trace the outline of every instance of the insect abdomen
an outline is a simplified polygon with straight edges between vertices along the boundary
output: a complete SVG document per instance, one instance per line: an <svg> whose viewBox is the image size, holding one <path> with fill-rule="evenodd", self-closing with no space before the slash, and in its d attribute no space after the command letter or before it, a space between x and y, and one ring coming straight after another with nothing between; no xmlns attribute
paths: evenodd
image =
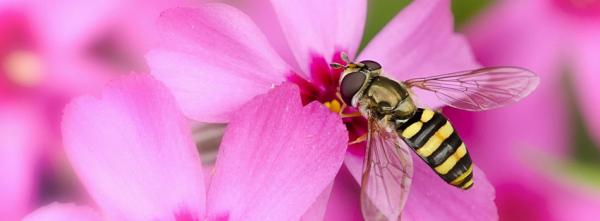
<svg viewBox="0 0 600 221"><path fill-rule="evenodd" d="M397 129L398 133L411 148L443 179L448 183L463 189L469 189L473 184L473 168L471 159L464 144L445 116L432 110L419 108L415 114L409 120L402 124Z"/></svg>

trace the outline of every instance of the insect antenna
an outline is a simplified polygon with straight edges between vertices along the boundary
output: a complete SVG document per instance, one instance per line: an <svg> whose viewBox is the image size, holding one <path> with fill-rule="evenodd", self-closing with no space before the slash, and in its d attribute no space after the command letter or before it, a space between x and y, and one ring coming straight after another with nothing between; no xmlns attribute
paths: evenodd
<svg viewBox="0 0 600 221"><path fill-rule="evenodd" d="M345 65L343 65L335 62L330 64L330 68L331 67L335 69L346 68L351 67L349 68L362 67L366 66L362 63L357 63L350 61L349 57L348 56L345 52L341 52L340 56L342 60L347 64Z"/></svg>
<svg viewBox="0 0 600 221"><path fill-rule="evenodd" d="M350 61L348 56L347 53L343 52L341 52L341 56L340 54L342 60L348 64L352 62Z"/></svg>
<svg viewBox="0 0 600 221"><path fill-rule="evenodd" d="M340 69L345 67L344 65L337 63L331 63L330 66L331 68L336 69Z"/></svg>

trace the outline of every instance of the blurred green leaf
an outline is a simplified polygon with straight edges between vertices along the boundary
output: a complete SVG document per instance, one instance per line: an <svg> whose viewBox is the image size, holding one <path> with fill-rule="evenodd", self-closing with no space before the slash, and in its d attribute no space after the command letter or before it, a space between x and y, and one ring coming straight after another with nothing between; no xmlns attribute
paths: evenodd
<svg viewBox="0 0 600 221"><path fill-rule="evenodd" d="M399 0L394 1L390 0L372 0L368 2L368 8L367 19L363 37L360 48L364 48L369 41L396 15L399 11L407 6L411 1L407 0Z"/></svg>
<svg viewBox="0 0 600 221"><path fill-rule="evenodd" d="M575 161L571 161L564 163L560 171L564 174L567 179L574 179L571 181L575 181L591 186L596 189L600 190L600 173L597 171L600 171L600 167L595 163L592 164Z"/></svg>
<svg viewBox="0 0 600 221"><path fill-rule="evenodd" d="M467 22L488 6L494 2L491 0L456 0L452 2L452 10L454 14L455 22L455 26L459 28L463 27Z"/></svg>
<svg viewBox="0 0 600 221"><path fill-rule="evenodd" d="M569 134L571 138L571 150L574 160L590 165L595 165L600 172L600 152L588 130L585 125L588 123L582 114L580 109L580 105L574 91L576 89L572 79L572 73L568 72L563 75L563 84L567 101L566 105L568 109L571 135Z"/></svg>
<svg viewBox="0 0 600 221"><path fill-rule="evenodd" d="M409 0L398 0L394 1L390 0L370 0L368 3L368 10L366 26L360 48L364 48L369 41L394 17L397 13L412 2ZM492 3L492 0L460 0L452 1L452 9L455 19L455 23L459 28L466 23L483 9Z"/></svg>
<svg viewBox="0 0 600 221"><path fill-rule="evenodd" d="M574 91L575 87L572 80L572 73L566 70L562 80L563 92L566 96L565 107L569 114L568 118L570 123L569 127L565 128L565 131L571 139L570 145L570 155L561 157L552 156L540 151L529 155L530 162L538 161L537 166L548 174L568 183L584 184L600 191L600 151L585 126L586 121L582 114Z"/></svg>
<svg viewBox="0 0 600 221"><path fill-rule="evenodd" d="M545 176L565 184L574 184L577 186L588 187L596 191L600 191L600 173L597 173L600 169L599 165L595 163L586 163L569 156L564 156L551 154L539 148L530 148L525 147L521 153L523 163L533 170L540 172Z"/></svg>

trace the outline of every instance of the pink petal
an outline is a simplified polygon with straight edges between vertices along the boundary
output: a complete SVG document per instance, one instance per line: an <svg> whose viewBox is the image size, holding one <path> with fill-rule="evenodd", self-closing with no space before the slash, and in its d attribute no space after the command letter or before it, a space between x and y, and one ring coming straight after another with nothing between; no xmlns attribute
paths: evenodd
<svg viewBox="0 0 600 221"><path fill-rule="evenodd" d="M42 207L34 211L25 217L22 221L100 221L102 220L101 216L92 209L88 207L83 206L79 206L72 204L52 203L52 204Z"/></svg>
<svg viewBox="0 0 600 221"><path fill-rule="evenodd" d="M327 59L331 59L336 51L342 50L346 50L350 55L354 55L360 43L366 17L367 5L367 1L363 0L313 0L297 1L271 0L275 12L293 53L304 72L308 73L313 55L321 55Z"/></svg>
<svg viewBox="0 0 600 221"><path fill-rule="evenodd" d="M101 98L85 96L76 99L66 107L62 127L67 155L77 174L90 194L108 215L118 220L128 219L139 220L164 220L180 215L191 215L197 217L204 212L204 186L201 163L185 118L180 113L173 97L162 84L148 76L131 76L112 83L104 90Z"/></svg>
<svg viewBox="0 0 600 221"><path fill-rule="evenodd" d="M496 185L496 201L498 208L499 217L503 220L553 220L549 206L550 199L543 189L547 189L549 182L532 182L534 183L527 182L515 177L513 182ZM566 209L564 207L558 210L560 211ZM558 189L552 189L555 191Z"/></svg>
<svg viewBox="0 0 600 221"><path fill-rule="evenodd" d="M555 220L567 220L590 221L597 220L600 215L599 207L600 209L600 200L595 190L585 189L581 188L581 187L552 185L554 188L544 194L552 196L552 200L549 202L550 206L549 211L555 215ZM535 183L539 185L548 185L548 183Z"/></svg>
<svg viewBox="0 0 600 221"><path fill-rule="evenodd" d="M583 39L577 41L579 44L578 49L579 53L574 57L575 67L574 83L576 84L573 88L577 89L579 102L582 106L582 110L586 117L587 125L596 139L597 142L600 142L600 117L598 117L598 113L600 113L600 89L597 84L600 83L600 62L598 62L598 53L600 49L600 42L597 40L600 39L600 31L586 35L582 35Z"/></svg>
<svg viewBox="0 0 600 221"><path fill-rule="evenodd" d="M110 20L113 19L119 6L123 2L115 1L97 1L93 0L88 2L66 1L53 1L52 4L41 4L35 1L25 1L27 10L30 11L35 26L44 36L44 43L53 43L48 47L68 48L70 52L74 48L80 48L96 34L102 29L107 27Z"/></svg>
<svg viewBox="0 0 600 221"><path fill-rule="evenodd" d="M421 1L414 1L402 11L371 41L360 55L360 60L366 59L380 62L387 74L399 80L405 80L413 78L453 72L476 68L480 66L474 60L469 47L463 37L453 32L453 19L448 0L423 0ZM416 90L419 103L433 108L442 106L433 93Z"/></svg>
<svg viewBox="0 0 600 221"><path fill-rule="evenodd" d="M311 103L305 107L301 105L299 90L295 85L285 84L274 89L266 95L261 95L250 102L232 119L224 135L211 184L208 191L208 209L209 218L229 218L229 220L298 220L311 206L333 180L342 163L347 144L347 132L338 115L332 113L319 103Z"/></svg>
<svg viewBox="0 0 600 221"><path fill-rule="evenodd" d="M364 154L364 146L361 151L348 151L346 154L344 161L344 165L345 165L352 176L358 183L360 183L362 178L363 167L365 155Z"/></svg>
<svg viewBox="0 0 600 221"><path fill-rule="evenodd" d="M568 149L568 125L563 92L563 80L561 74L563 67L559 58L560 35L554 26L547 23L553 20L540 5L545 3L538 1L509 1L499 3L468 28L469 40L472 44L479 61L486 66L503 65L518 66L532 70L540 76L540 85L530 96L518 103L501 109L476 113L457 111L447 112L464 141L469 145L469 149L473 158L494 183L505 180L513 179L515 171L521 171L525 165L521 158L527 148L542 150L547 153L556 154L565 154ZM528 133L516 133L514 129L516 125ZM542 110L543 114L532 114L532 110Z"/></svg>
<svg viewBox="0 0 600 221"><path fill-rule="evenodd" d="M451 186L444 181L427 165L419 158L414 156L415 175L414 173L412 187L407 201L403 216L403 220L434 220L438 221L447 220L471 220L475 221L482 220L498 220L498 214L494 201L495 195L494 188L489 182L484 174L476 166L474 169L474 186L470 189L465 191L455 187Z"/></svg>
<svg viewBox="0 0 600 221"><path fill-rule="evenodd" d="M30 208L35 201L36 165L36 160L40 151L38 146L44 138L42 136L45 128L42 126L41 113L36 112L36 106L22 104L2 101L0 104L0 193L0 213L3 220L19 220Z"/></svg>
<svg viewBox="0 0 600 221"><path fill-rule="evenodd" d="M549 14L541 5L547 1L512 1L499 1L497 5L485 13L472 24L466 27L469 41L478 60L486 66L496 66L501 65L518 66L530 69L542 77L541 85L545 84L544 77L559 74L557 70L561 68L558 57L562 28L558 25L547 25L557 17Z"/></svg>
<svg viewBox="0 0 600 221"><path fill-rule="evenodd" d="M115 76L117 71L109 68L109 64L103 63L98 58L91 55L92 48L97 48L96 42L103 38L115 37L117 32L121 32L123 24L136 20L138 16L134 19L117 19L124 9L133 7L123 6L132 2L91 0L86 2L70 1L54 1L44 4L37 1L23 1L31 21L32 28L36 36L36 43L38 47L40 59L45 63L42 64L44 79L44 85L49 91L71 94L79 94L83 91L88 91L98 89L109 79ZM138 46L143 42L147 44L148 37L139 37L134 41L129 41L126 45L133 48ZM124 70L123 74L130 72L132 70ZM133 27L129 29L139 29L142 27ZM139 10L138 14L146 14ZM122 24L116 26L117 21ZM150 16L145 16L147 21ZM142 57L138 55L138 60Z"/></svg>
<svg viewBox="0 0 600 221"><path fill-rule="evenodd" d="M356 221L363 221L360 205L360 187L356 181L345 166L342 166L336 177L325 216L325 220L333 220Z"/></svg>
<svg viewBox="0 0 600 221"><path fill-rule="evenodd" d="M48 4L41 4L35 1L25 1L27 10L30 11L34 26L43 37L44 44L57 52L61 49L70 53L77 53L83 58L89 47L93 47L96 42L106 37L115 37L127 42L129 49L140 50L149 47L151 42L155 40L154 27L156 19L162 11L172 7L185 5L186 0L91 0L84 2L64 0L55 0Z"/></svg>
<svg viewBox="0 0 600 221"><path fill-rule="evenodd" d="M576 179L572 179L572 174L557 174L555 170L560 163L550 159L545 159L549 161L536 166L532 162L540 158L537 154L534 159L529 159L527 167L522 167L517 171L510 171L514 175L507 179L496 183L496 202L498 206L498 210L501 220L592 220L596 220L600 213L597 208L600 208L600 200L592 186L583 185Z"/></svg>
<svg viewBox="0 0 600 221"><path fill-rule="evenodd" d="M494 188L489 182L484 174L476 166L474 170L474 185L471 189L464 191L448 184L444 181L427 165L415 154L413 154L414 172L411 188L405 208L402 216L403 220L498 220L497 210L494 201ZM359 156L350 153L346 155L345 164L358 183L362 174L362 160L365 156Z"/></svg>
<svg viewBox="0 0 600 221"><path fill-rule="evenodd" d="M561 79L559 75L542 77L539 87L529 97L518 103L505 108L477 113L453 110L445 111L452 121L454 126L460 133L463 140L467 145L474 161L487 173L493 182L514 178L514 171L518 171L527 166L523 161L522 156L533 149L544 153L560 155L567 154L569 141L567 132L568 124L565 103L561 89ZM527 133L515 132L515 125L519 125L520 130L527 131ZM531 110L543 110L543 114L533 114Z"/></svg>
<svg viewBox="0 0 600 221"><path fill-rule="evenodd" d="M251 1L239 1L235 3L235 6L246 13L256 24L262 31L264 33L269 33L265 35L269 42L282 58L284 60L295 70L301 70L296 60L289 45L278 20L273 18L277 18L270 0L253 0Z"/></svg>
<svg viewBox="0 0 600 221"><path fill-rule="evenodd" d="M323 220L328 204L333 187L333 182L327 187L326 187L313 203L309 209L303 214L300 220L302 221L306 221Z"/></svg>
<svg viewBox="0 0 600 221"><path fill-rule="evenodd" d="M285 81L285 77L289 72L289 68L270 46L265 37L248 16L230 6L215 3L203 5L197 9L181 8L169 10L163 13L158 23L159 30L162 35L160 47L152 51L146 56L154 76L165 83L174 94L178 102L187 116L200 121L221 122L227 121L240 106L255 96L266 92L275 84Z"/></svg>

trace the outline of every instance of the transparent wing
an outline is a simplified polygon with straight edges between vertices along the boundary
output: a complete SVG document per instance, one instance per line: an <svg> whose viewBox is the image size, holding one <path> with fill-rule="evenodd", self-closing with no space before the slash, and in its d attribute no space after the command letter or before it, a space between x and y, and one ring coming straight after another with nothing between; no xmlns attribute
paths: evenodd
<svg viewBox="0 0 600 221"><path fill-rule="evenodd" d="M374 220L399 220L407 198L411 183L413 171L412 159L408 147L403 141L399 139L395 132L388 132L373 119L369 119L369 132L366 151L364 170L362 179L361 200L361 207L364 218L369 221Z"/></svg>
<svg viewBox="0 0 600 221"><path fill-rule="evenodd" d="M404 82L408 87L415 87L434 92L440 100L450 106L460 109L475 111L487 110L499 107L519 101L533 91L539 83L539 78L532 72L521 68L511 67L488 67L479 69L452 73L422 78L411 79Z"/></svg>

